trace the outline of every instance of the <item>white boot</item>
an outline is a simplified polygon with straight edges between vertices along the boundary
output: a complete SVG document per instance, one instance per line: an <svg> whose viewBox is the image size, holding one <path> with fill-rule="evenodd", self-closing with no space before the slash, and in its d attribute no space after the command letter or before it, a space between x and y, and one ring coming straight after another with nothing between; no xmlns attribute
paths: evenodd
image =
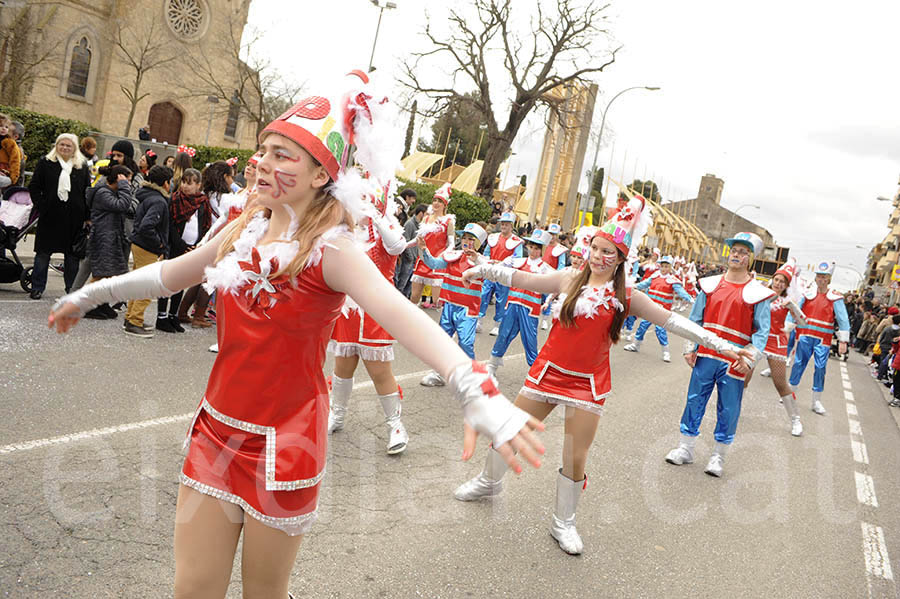
<svg viewBox="0 0 900 599"><path fill-rule="evenodd" d="M687 435L681 435L679 445L668 453L665 459L668 463L675 465L680 465L693 463L694 459L694 449L696 442L696 437L692 437Z"/></svg>
<svg viewBox="0 0 900 599"><path fill-rule="evenodd" d="M795 394L791 393L781 397L781 401L785 407L786 410L791 421L791 434L798 437L802 435L803 429L797 409Z"/></svg>
<svg viewBox="0 0 900 599"><path fill-rule="evenodd" d="M557 480L556 507L552 519L550 533L553 538L558 541L560 548L565 552L571 555L580 555L583 550L583 542L576 529L575 520L577 504L586 486L586 477L580 481L574 481L563 475L560 468Z"/></svg>
<svg viewBox="0 0 900 599"><path fill-rule="evenodd" d="M502 456L492 448L489 448L483 471L477 476L459 486L454 493L455 498L461 501L472 501L487 497L497 496L503 489L502 479L508 467Z"/></svg>
<svg viewBox="0 0 900 599"><path fill-rule="evenodd" d="M624 346L624 351L634 352L638 352L643 340L635 338L633 342L628 344Z"/></svg>
<svg viewBox="0 0 900 599"><path fill-rule="evenodd" d="M431 372L424 376L420 383L422 386L431 387L444 386L445 382L443 378L440 374L435 371L431 371Z"/></svg>
<svg viewBox="0 0 900 599"><path fill-rule="evenodd" d="M503 363L503 358L492 355L489 359L486 365L487 370L489 375L496 377L496 374L499 368Z"/></svg>
<svg viewBox="0 0 900 599"><path fill-rule="evenodd" d="M762 371L761 371L760 375L764 377L771 377L771 369L769 368L767 368Z"/></svg>
<svg viewBox="0 0 900 599"><path fill-rule="evenodd" d="M721 477L723 473L723 468L725 456L727 452L728 446L717 442L713 453L704 471L708 475L717 477Z"/></svg>
<svg viewBox="0 0 900 599"><path fill-rule="evenodd" d="M378 395L379 399L382 405L389 431L389 439L387 449L387 454L392 455L402 453L406 448L408 443L409 437L400 417L402 412L400 395L399 391L388 395Z"/></svg>
<svg viewBox="0 0 900 599"><path fill-rule="evenodd" d="M813 391L812 394L812 401L811 408L814 413L821 415L825 415L826 411L820 400L821 392Z"/></svg>
<svg viewBox="0 0 900 599"><path fill-rule="evenodd" d="M353 386L353 378L345 379L339 377L333 373L332 378L332 384L331 403L328 422L328 433L330 434L343 428L348 405Z"/></svg>
<svg viewBox="0 0 900 599"><path fill-rule="evenodd" d="M496 326L489 332L489 335L494 336L498 336L499 332L499 326L500 325Z"/></svg>
<svg viewBox="0 0 900 599"><path fill-rule="evenodd" d="M669 363L671 362L671 358L670 353L668 350L668 346L662 346L662 361Z"/></svg>

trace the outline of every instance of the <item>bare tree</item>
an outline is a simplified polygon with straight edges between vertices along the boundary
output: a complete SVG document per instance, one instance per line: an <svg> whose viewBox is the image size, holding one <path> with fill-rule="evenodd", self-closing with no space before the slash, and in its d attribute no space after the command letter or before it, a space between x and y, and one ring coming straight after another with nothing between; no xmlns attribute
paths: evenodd
<svg viewBox="0 0 900 599"><path fill-rule="evenodd" d="M112 28L111 41L117 54L130 71L130 81L120 84L120 88L130 104L130 108L123 135L128 137L138 103L151 93L142 91L145 77L151 72L161 68L177 60L180 56L179 45L166 33L160 20L152 18L146 19L119 20Z"/></svg>
<svg viewBox="0 0 900 599"><path fill-rule="evenodd" d="M11 6L0 11L0 104L19 106L24 104L35 82L43 78L51 78L50 72L43 68L44 63L57 57L60 40L45 39L44 31L57 12L57 6L37 7L25 3L21 6Z"/></svg>
<svg viewBox="0 0 900 599"><path fill-rule="evenodd" d="M218 38L212 52L194 53L186 57L197 94L216 96L222 100L225 112L235 107L255 124L257 135L270 122L292 106L302 86L290 85L267 59L261 57L255 50L263 32L248 30L245 36L243 29L235 25L233 19L224 35ZM231 69L223 69L221 59L224 55L231 64Z"/></svg>
<svg viewBox="0 0 900 599"><path fill-rule="evenodd" d="M476 18L462 12L467 9L449 9L449 37L439 36L428 20L424 34L433 48L412 55L404 64L402 83L413 91L423 93L433 101L432 114L440 113L450 102L468 102L480 113L487 126L487 150L476 193L487 200L492 198L497 173L526 117L540 104L556 104L554 115L560 115L559 103L551 100L548 93L555 88L578 83L588 84L590 78L614 62L618 48L607 53L606 59L598 59L597 42L609 33L604 28L604 14L609 5L583 0L557 0L551 12L545 15L541 0L535 0L536 12L526 35L517 34L511 23L512 0L469 0ZM498 124L491 96L491 85L505 78L512 93L503 125ZM449 82L435 85L425 82L420 73L443 72L442 65L431 64L433 59L449 61L452 69ZM489 72L492 54L500 55L505 72ZM463 86L474 86L474 93L466 94ZM516 2L517 10L521 9L521 2Z"/></svg>

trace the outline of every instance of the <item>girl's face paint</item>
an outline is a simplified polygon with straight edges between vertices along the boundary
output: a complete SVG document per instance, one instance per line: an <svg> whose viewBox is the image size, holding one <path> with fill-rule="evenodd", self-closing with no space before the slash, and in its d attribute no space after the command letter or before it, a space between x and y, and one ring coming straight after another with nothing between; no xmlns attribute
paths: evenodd
<svg viewBox="0 0 900 599"><path fill-rule="evenodd" d="M598 236L593 239L591 243L591 247L589 265L593 274L600 274L616 267L620 261L618 251L615 245L607 239Z"/></svg>
<svg viewBox="0 0 900 599"><path fill-rule="evenodd" d="M476 239L472 237L468 234L464 234L462 238L460 244L462 250L475 250Z"/></svg>
<svg viewBox="0 0 900 599"><path fill-rule="evenodd" d="M572 265L575 270L582 270L585 262L584 258L578 254L574 253L570 255Z"/></svg>
<svg viewBox="0 0 900 599"><path fill-rule="evenodd" d="M284 203L293 202L299 199L297 192L302 189L307 189L311 179L315 173L312 162L307 161L307 154L299 145L287 138L276 134L269 134L260 146L260 156L255 179L259 200L262 205L272 208Z"/></svg>
<svg viewBox="0 0 900 599"><path fill-rule="evenodd" d="M273 198L278 199L291 188L296 187L296 175L281 169L275 169L274 174L275 188L273 189L271 194Z"/></svg>

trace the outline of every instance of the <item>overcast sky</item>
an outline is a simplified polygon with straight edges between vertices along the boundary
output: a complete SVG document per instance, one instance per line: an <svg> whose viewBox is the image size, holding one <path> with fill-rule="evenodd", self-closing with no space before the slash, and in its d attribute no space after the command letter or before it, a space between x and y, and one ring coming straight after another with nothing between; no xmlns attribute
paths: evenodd
<svg viewBox="0 0 900 599"><path fill-rule="evenodd" d="M608 16L612 39L598 43L596 54L600 57L609 46L624 45L615 63L596 78L602 94L595 112L595 129L609 97L632 85L661 86L659 92L633 91L618 98L607 115L608 138L598 164L609 167L614 177L655 177L667 201L695 197L701 175L712 172L726 181L721 203L732 210L749 203L739 213L768 229L803 265L830 258L840 264L835 283L852 284L859 277L850 270L864 271L868 250L885 236L891 206L874 198L895 195L900 174L900 134L897 27L900 22L900 2L875 0L855 3L799 0L740 3L711 0L613 0ZM260 49L289 80L312 82L334 72L368 64L379 11L367 0L332 0L323 3L304 0L253 0L249 25L267 32ZM448 4L442 0L396 0L398 8L384 11L374 62L381 77L392 82L399 63L413 50L426 48L421 33L426 11L438 26L444 24ZM535 175L544 131L538 114L524 126L515 147L509 176ZM525 27L534 0L514 0L520 27ZM496 70L497 94L503 96L504 72ZM507 99L495 98L498 114Z"/></svg>

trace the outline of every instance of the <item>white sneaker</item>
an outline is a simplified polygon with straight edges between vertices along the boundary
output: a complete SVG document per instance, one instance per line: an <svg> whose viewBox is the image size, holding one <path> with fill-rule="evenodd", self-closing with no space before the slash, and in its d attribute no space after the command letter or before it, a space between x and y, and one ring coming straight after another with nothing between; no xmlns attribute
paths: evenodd
<svg viewBox="0 0 900 599"><path fill-rule="evenodd" d="M819 400L814 400L811 408L814 413L821 415L825 415L826 411L824 407Z"/></svg>
<svg viewBox="0 0 900 599"><path fill-rule="evenodd" d="M490 336L498 336L499 334L499 326L495 326L489 333Z"/></svg>
<svg viewBox="0 0 900 599"><path fill-rule="evenodd" d="M722 477L723 471L724 457L717 453L713 453L704 471L707 475L718 477Z"/></svg>
<svg viewBox="0 0 900 599"><path fill-rule="evenodd" d="M762 371L761 371L760 375L764 377L771 377L771 369L769 368L767 368Z"/></svg>
<svg viewBox="0 0 900 599"><path fill-rule="evenodd" d="M445 386L445 381L439 373L432 371L426 375L420 382L421 386L432 387Z"/></svg>
<svg viewBox="0 0 900 599"><path fill-rule="evenodd" d="M208 351L214 353L218 353L219 349L219 344L217 343L212 345L208 348Z"/></svg>
<svg viewBox="0 0 900 599"><path fill-rule="evenodd" d="M639 346L635 343L630 343L626 345L622 348L626 351L633 352L638 352L639 350Z"/></svg>
<svg viewBox="0 0 900 599"><path fill-rule="evenodd" d="M802 436L803 430L802 424L798 415L792 418L792 423L791 434L796 437Z"/></svg>
<svg viewBox="0 0 900 599"><path fill-rule="evenodd" d="M477 319L476 322L476 333L481 333L483 330L482 326L481 319Z"/></svg>
<svg viewBox="0 0 900 599"><path fill-rule="evenodd" d="M694 460L693 454L690 448L680 443L679 446L669 452L664 460L671 464L676 465L691 464Z"/></svg>
<svg viewBox="0 0 900 599"><path fill-rule="evenodd" d="M665 349L662 353L662 360L667 363L671 363L671 359L670 352L666 350Z"/></svg>
<svg viewBox="0 0 900 599"><path fill-rule="evenodd" d="M548 324L546 320L542 320L541 326L541 330L545 330L544 331L548 330Z"/></svg>

